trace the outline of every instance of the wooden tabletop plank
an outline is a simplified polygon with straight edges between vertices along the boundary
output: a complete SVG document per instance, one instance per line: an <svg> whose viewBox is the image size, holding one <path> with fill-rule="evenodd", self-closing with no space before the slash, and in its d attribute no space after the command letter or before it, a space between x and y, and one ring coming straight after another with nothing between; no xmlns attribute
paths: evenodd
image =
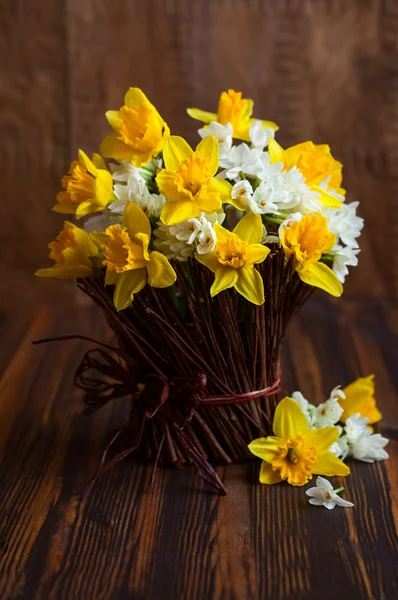
<svg viewBox="0 0 398 600"><path fill-rule="evenodd" d="M397 510L398 421L396 360L398 331L397 306L376 302L330 301L319 295L306 305L290 327L283 354L284 394L300 389L307 398L319 402L333 387L374 371L376 375L377 399L385 417L379 431L391 439L388 448L391 460L373 465L354 462L350 478L334 478L332 483L346 485L345 497L356 503L354 509L328 511L310 506L302 488L280 485L268 487L258 483L259 461L218 467L218 472L228 490L227 496L220 498L199 478L194 468L158 470L153 491L149 490L153 468L128 458L99 479L85 503L73 495L78 485L88 479L97 466L111 430L123 423L127 408L122 401L91 416L84 416L81 393L73 388L73 373L89 344L81 340L33 346L30 340L50 336L77 333L105 341L111 336L100 314L91 306L72 311L63 306L42 308L18 328L3 325L3 347L12 349L13 356L3 359L0 395L0 598L114 600L131 598L194 599L294 599L350 597L357 599L394 598L398 595Z"/></svg>

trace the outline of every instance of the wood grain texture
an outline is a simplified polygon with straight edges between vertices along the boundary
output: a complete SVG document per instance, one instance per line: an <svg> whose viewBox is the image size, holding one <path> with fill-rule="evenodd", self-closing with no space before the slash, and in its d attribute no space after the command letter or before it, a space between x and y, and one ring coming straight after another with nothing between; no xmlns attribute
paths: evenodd
<svg viewBox="0 0 398 600"><path fill-rule="evenodd" d="M379 431L389 438L390 460L372 465L353 463L350 478L333 478L334 486L346 485L346 496L356 504L354 509L328 511L309 505L303 489L281 484L269 487L258 484L259 461L218 468L229 495L219 498L200 479L194 469L158 470L154 492L147 491L153 469L128 458L100 479L85 504L73 496L77 485L89 478L98 463L110 431L122 422L126 408L123 401L94 415L84 417L82 399L71 383L73 371L89 344L79 341L33 347L31 339L74 332L106 340L111 336L99 312L93 307L70 313L63 304L56 308L41 308L28 319L0 323L3 343L2 372L0 387L0 597L5 600L16 598L60 600L189 599L207 600L344 598L393 600L398 594L397 499L398 432L397 375L398 306L387 303L331 301L320 295L308 303L292 323L286 341L283 360L284 394L299 388L306 397L319 401L331 388L372 372L376 373L377 399L384 416Z"/></svg>
<svg viewBox="0 0 398 600"><path fill-rule="evenodd" d="M197 125L184 112L189 105L215 109L220 90L233 86L255 100L255 115L277 121L281 125L279 140L286 145L309 139L330 144L335 155L344 162L349 200L361 200L360 214L368 221L361 243L360 265L347 280L347 292L398 297L398 255L389 250L398 233L397 195L398 121L398 0L146 0L64 0L32 2L25 0L0 0L0 76L1 194L0 215L1 241L8 251L1 256L0 308L12 303L31 303L44 295L55 298L72 292L57 282L33 280L31 272L46 263L47 245L61 226L62 218L50 212L61 177L79 148L94 152L109 129L103 112L120 106L125 91L130 85L142 86L175 132L195 142Z"/></svg>

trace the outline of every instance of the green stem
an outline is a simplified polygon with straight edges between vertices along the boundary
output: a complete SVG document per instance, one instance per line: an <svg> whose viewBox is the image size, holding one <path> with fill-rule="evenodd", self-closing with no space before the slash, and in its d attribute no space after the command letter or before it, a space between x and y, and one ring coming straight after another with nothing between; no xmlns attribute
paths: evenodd
<svg viewBox="0 0 398 600"><path fill-rule="evenodd" d="M268 221L275 223L280 224L282 223L284 219L279 219L275 217L271 217L267 215L263 215L263 218Z"/></svg>
<svg viewBox="0 0 398 600"><path fill-rule="evenodd" d="M332 491L336 494L337 494L343 491L345 491L345 488L343 487L341 487Z"/></svg>

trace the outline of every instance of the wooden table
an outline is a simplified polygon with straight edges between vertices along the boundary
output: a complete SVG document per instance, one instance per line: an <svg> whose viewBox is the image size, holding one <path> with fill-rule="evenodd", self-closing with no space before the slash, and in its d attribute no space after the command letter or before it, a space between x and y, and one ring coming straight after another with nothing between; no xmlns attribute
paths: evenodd
<svg viewBox="0 0 398 600"><path fill-rule="evenodd" d="M2 354L0 364L2 371L0 404L0 598L88 600L129 599L281 599L338 598L391 600L398 597L398 567L396 521L398 446L398 410L396 398L398 382L398 306L352 299L333 303L320 294L310 301L291 325L284 350L284 393L300 389L306 397L320 401L331 388L372 372L376 374L377 398L384 415L379 431L391 440L388 446L390 460L372 465L354 463L351 476L343 483L348 488L344 496L355 503L355 508L329 511L309 505L303 489L282 485L268 487L258 484L259 461L217 469L228 490L227 497L219 497L201 481L194 469L158 470L154 492L146 491L153 471L129 458L101 478L84 504L74 494L74 490L94 472L106 443L108 431L120 423L124 413L123 401L92 416L84 416L81 394L72 385L74 370L89 343L76 341L32 347L31 339L79 332L103 340L111 337L100 314L93 308L44 307L31 314L3 317L1 324Z"/></svg>

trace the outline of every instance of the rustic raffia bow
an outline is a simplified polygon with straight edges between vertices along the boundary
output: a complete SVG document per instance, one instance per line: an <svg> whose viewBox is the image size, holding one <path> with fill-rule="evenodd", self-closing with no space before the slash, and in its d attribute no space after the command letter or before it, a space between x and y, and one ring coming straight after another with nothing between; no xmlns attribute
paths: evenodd
<svg viewBox="0 0 398 600"><path fill-rule="evenodd" d="M203 456L184 429L190 422L194 412L199 405L204 406L237 403L271 395L277 393L280 388L280 376L268 387L262 390L234 395L204 396L207 379L206 374L198 372L188 377L172 377L168 379L156 373L150 373L143 376L137 362L123 350L83 336L64 336L66 337L41 340L33 343L81 338L95 343L102 347L86 351L75 375L75 385L85 392L86 413L92 413L114 399L130 396L133 403L128 426L134 440L131 446L107 461L108 453L119 436L126 428L119 429L113 436L104 452L95 476L77 490L86 498L99 476L129 455L139 449L147 422L153 418L163 421L174 431L191 462L195 465L201 477L221 495L227 494L225 487L214 469ZM160 442L153 472L153 482L165 437L165 433Z"/></svg>

